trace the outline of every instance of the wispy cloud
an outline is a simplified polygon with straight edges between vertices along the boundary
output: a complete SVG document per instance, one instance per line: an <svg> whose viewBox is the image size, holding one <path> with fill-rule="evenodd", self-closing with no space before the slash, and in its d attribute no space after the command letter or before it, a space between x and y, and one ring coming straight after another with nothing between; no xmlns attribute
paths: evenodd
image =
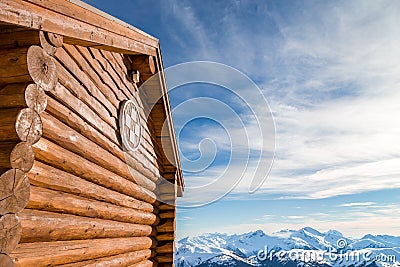
<svg viewBox="0 0 400 267"><path fill-rule="evenodd" d="M199 29L199 57L225 62L244 70L260 82L271 105L277 128L277 144L276 159L270 178L260 192L282 193L288 197L323 198L344 194L354 194L362 192L390 188L400 188L400 164L400 124L396 122L400 114L400 64L400 34L398 28L400 5L392 1L340 1L333 4L302 4L298 7L301 12L286 13L278 8L258 5L253 16L258 16L258 23L265 24L266 31L256 26L252 28L240 23L243 19L238 15L235 4L223 10L218 25L207 25L207 19L200 20L193 11L187 13L188 19L182 22L189 28ZM211 130L199 132L217 140L221 136ZM205 46L203 41L223 29L223 33L215 40L208 39L209 45ZM237 192L245 192L245 181Z"/></svg>
<svg viewBox="0 0 400 267"><path fill-rule="evenodd" d="M353 203L347 203L339 205L341 207L353 207L366 206L370 206L376 204L375 202L355 202Z"/></svg>

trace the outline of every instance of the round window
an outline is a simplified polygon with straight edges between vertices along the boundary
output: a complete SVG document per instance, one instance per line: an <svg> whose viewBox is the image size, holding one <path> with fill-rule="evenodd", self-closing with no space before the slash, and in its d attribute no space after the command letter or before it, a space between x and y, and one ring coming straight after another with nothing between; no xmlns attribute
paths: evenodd
<svg viewBox="0 0 400 267"><path fill-rule="evenodd" d="M141 121L138 106L131 100L126 100L122 105L119 116L120 117L119 122L121 136L123 148L127 151L134 151L139 147L141 139L142 131Z"/></svg>

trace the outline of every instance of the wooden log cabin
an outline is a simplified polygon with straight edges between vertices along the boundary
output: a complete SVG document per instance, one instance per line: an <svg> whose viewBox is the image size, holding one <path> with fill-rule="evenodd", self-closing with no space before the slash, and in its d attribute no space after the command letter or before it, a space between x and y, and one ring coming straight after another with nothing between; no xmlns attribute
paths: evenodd
<svg viewBox="0 0 400 267"><path fill-rule="evenodd" d="M157 39L98 10L77 0L0 0L0 266L63 266L67 267L90 266L173 266L175 226L175 199L182 195L183 181L169 103L159 43Z"/></svg>

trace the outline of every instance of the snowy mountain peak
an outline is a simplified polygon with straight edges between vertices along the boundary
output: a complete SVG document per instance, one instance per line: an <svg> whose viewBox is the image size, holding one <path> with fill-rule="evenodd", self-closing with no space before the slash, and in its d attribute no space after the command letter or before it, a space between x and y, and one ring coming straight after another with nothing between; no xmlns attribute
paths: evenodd
<svg viewBox="0 0 400 267"><path fill-rule="evenodd" d="M268 235L261 230L247 233L230 235L217 233L212 234L210 233L194 237L186 237L177 242L176 260L175 265L179 267L233 266L257 266L261 267L266 266L297 266L317 266L332 267L363 266L385 267L392 266L400 267L400 237L381 235L377 236L371 235L367 235L360 239L353 239L344 237L341 233L335 230L330 230L323 233L311 227L306 227L299 230L284 230ZM309 264L304 261L305 257L298 259L288 258L288 255L305 255L312 252L316 253L324 253L325 257L320 262ZM343 255L339 253L347 253L347 258L352 253L362 253L370 255L370 259L357 259L361 262L355 262L353 259L346 263L342 261L338 264L337 257ZM265 251L267 248L270 253L269 261L263 261L259 259L260 251ZM390 258L392 262L386 262L376 261L374 257L389 257L393 254L395 258ZM286 256L286 258L279 258L278 252ZM332 255L336 255L336 261L332 260Z"/></svg>

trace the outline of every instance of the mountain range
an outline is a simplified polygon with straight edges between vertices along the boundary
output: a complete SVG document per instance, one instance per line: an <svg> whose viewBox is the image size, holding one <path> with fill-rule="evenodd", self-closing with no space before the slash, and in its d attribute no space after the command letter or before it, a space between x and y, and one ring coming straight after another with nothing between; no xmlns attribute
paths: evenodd
<svg viewBox="0 0 400 267"><path fill-rule="evenodd" d="M255 266L262 267L266 266L275 267L354 267L358 266L379 267L400 266L400 236L380 235L374 235L368 234L361 238L354 238L346 237L338 231L332 230L323 233L310 227L306 227L299 230L284 230L268 235L260 230L243 234L237 234L231 235L219 233L210 233L192 237L183 238L176 243L175 266L180 267L242 266L247 267Z"/></svg>

